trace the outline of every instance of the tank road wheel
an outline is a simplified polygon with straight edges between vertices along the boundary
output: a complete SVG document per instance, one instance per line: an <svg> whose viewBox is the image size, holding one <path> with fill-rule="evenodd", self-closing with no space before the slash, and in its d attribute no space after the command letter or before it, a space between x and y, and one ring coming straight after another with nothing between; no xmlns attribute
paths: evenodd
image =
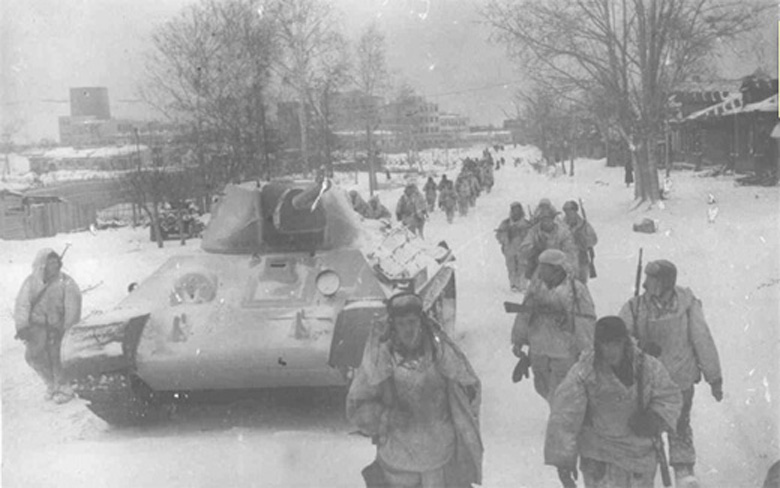
<svg viewBox="0 0 780 488"><path fill-rule="evenodd" d="M84 379L74 382L74 390L78 396L89 402L87 406L93 413L111 425L120 427L149 424L163 420L168 416L168 408L143 381L135 375L126 371L96 375L91 375Z"/></svg>

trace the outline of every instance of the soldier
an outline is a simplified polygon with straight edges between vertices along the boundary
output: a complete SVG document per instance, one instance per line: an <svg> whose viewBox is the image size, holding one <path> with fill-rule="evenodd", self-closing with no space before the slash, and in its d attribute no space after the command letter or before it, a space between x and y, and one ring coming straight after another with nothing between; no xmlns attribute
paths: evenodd
<svg viewBox="0 0 780 488"><path fill-rule="evenodd" d="M382 219L391 220L391 214L389 210L381 203L378 195L373 195L369 200L367 214L364 216L369 219L373 219L377 220Z"/></svg>
<svg viewBox="0 0 780 488"><path fill-rule="evenodd" d="M466 357L444 332L423 313L423 302L419 296L411 293L402 293L391 298L387 305L388 318L384 328L373 328L369 334L361 364L349 389L346 408L347 419L365 435L371 436L377 448L376 460L362 470L367 486L399 487L467 487L481 482L482 446L479 427L480 383Z"/></svg>
<svg viewBox="0 0 780 488"><path fill-rule="evenodd" d="M723 399L722 378L718 352L703 313L702 305L690 289L676 286L677 267L667 260L656 260L647 264L645 270L644 293L629 300L621 309L620 316L626 323L631 333L639 342L640 347L649 354L658 357L668 370L672 379L682 390L683 408L675 430L669 434L670 450L670 463L675 469L676 487L695 487L699 485L693 470L696 459L690 417L695 384L703 377L709 383L712 395L718 403Z"/></svg>
<svg viewBox="0 0 780 488"><path fill-rule="evenodd" d="M439 192L439 205L445 212L448 223L452 223L458 199L458 196L454 189L451 181L447 180L446 183Z"/></svg>
<svg viewBox="0 0 780 488"><path fill-rule="evenodd" d="M524 292L527 287L528 282L525 276L524 264L520 258L520 246L529 230L532 224L525 218L524 210L522 206L519 202L513 202L510 206L510 216L501 222L496 232L496 237L500 244L502 252L505 258L511 290L516 291Z"/></svg>
<svg viewBox="0 0 780 488"><path fill-rule="evenodd" d="M481 184L477 175L478 170L474 169L474 170L467 173L468 180L471 186L471 191L469 199L469 207L475 207L477 198L480 196L481 190Z"/></svg>
<svg viewBox="0 0 780 488"><path fill-rule="evenodd" d="M447 178L446 174L443 174L437 188L439 192L443 191L445 187L449 186L447 187L453 188L453 184L452 181Z"/></svg>
<svg viewBox="0 0 780 488"><path fill-rule="evenodd" d="M364 199L362 198L357 190L350 190L349 193L351 203L354 210L359 214L364 217L366 217L368 212L368 206Z"/></svg>
<svg viewBox="0 0 780 488"><path fill-rule="evenodd" d="M14 314L16 329L16 338L22 340L26 347L25 360L45 382L47 388L45 399L54 401L59 404L73 399L73 393L63 380L60 361L60 347L63 335L72 326L80 320L82 296L79 287L71 277L61 271L62 264L61 257L53 250L47 248L38 252L32 267L32 273L25 279L16 299Z"/></svg>
<svg viewBox="0 0 780 488"><path fill-rule="evenodd" d="M487 161L483 166L483 180L486 191L486 193L490 193L494 184L494 174L492 161Z"/></svg>
<svg viewBox="0 0 780 488"><path fill-rule="evenodd" d="M577 276L583 283L587 283L590 273L590 268L592 264L591 256L593 252L593 248L598 242L597 234L591 225L578 214L579 206L575 201L567 201L563 207L565 216L563 221L568 225L578 251L578 269Z"/></svg>
<svg viewBox="0 0 780 488"><path fill-rule="evenodd" d="M545 464L556 466L559 478L564 487L576 487L576 462L579 455L585 488L605 488L618 487L653 488L657 462L654 439L662 431L672 431L680 414L682 400L680 392L661 363L643 353L630 338L625 324L619 317L609 316L600 318L595 326L594 349L586 352L570 370L554 395L547 427L544 451Z"/></svg>
<svg viewBox="0 0 780 488"><path fill-rule="evenodd" d="M534 217L534 224L522 243L520 250L521 258L526 264L526 278L531 279L537 267L537 259L542 252L548 249L559 249L566 255L567 267L567 272L573 276L578 267L577 249L571 234L566 226L556 221L557 212L554 207L542 200L536 210Z"/></svg>
<svg viewBox="0 0 780 488"><path fill-rule="evenodd" d="M434 211L436 200L437 186L433 178L430 175L423 189L425 194L425 198L428 206L428 212L431 213Z"/></svg>
<svg viewBox="0 0 780 488"><path fill-rule="evenodd" d="M423 230L427 214L427 208L425 200L414 183L409 183L406 187L396 206L396 217L398 221L402 223L413 232L422 238L424 237Z"/></svg>
<svg viewBox="0 0 780 488"><path fill-rule="evenodd" d="M593 337L593 325L596 319L595 308L587 287L566 272L566 255L558 249L548 249L539 256L539 271L531 283L523 303L521 311L517 314L512 331L513 352L525 366L524 376L528 377L528 365L533 370L535 390L550 403L557 387L582 352L592 347Z"/></svg>
<svg viewBox="0 0 780 488"><path fill-rule="evenodd" d="M472 191L472 186L468 175L465 171L461 170L456 180L456 188L458 208L460 216L466 216L468 213L469 203L471 199Z"/></svg>

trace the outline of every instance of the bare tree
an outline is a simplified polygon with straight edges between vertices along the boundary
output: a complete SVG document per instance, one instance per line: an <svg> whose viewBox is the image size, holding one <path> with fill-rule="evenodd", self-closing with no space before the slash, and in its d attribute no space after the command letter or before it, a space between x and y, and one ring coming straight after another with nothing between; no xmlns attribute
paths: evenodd
<svg viewBox="0 0 780 488"><path fill-rule="evenodd" d="M313 78L311 88L308 93L308 104L312 107L316 122L316 132L319 137L315 148L319 156L318 166L323 165L327 167L328 171L332 172L332 154L335 138L332 132L332 126L334 122L334 115L331 110L333 96L349 81L350 64L348 44L340 34L335 32L331 40L333 48L321 54L320 69Z"/></svg>
<svg viewBox="0 0 780 488"><path fill-rule="evenodd" d="M309 110L313 110L311 102L315 86L328 77L327 73L333 68L332 60L339 57L343 44L341 37L338 33L336 18L330 4L320 0L269 0L265 5L265 11L274 19L276 32L281 50L274 63L274 67L279 73L284 84L293 89L297 96L298 121L300 132L300 149L304 168L311 169L309 159Z"/></svg>
<svg viewBox="0 0 780 488"><path fill-rule="evenodd" d="M544 67L550 74L550 83L573 87L609 103L611 124L621 135L630 149L637 180L635 196L642 201L659 199L657 164L654 147L662 131L666 101L676 86L688 76L700 70L718 42L732 39L754 28L760 12L770 7L766 4L749 5L737 0L567 0L533 1L491 0L482 14L494 30L495 39L505 44L515 56L533 68Z"/></svg>
<svg viewBox="0 0 780 488"><path fill-rule="evenodd" d="M18 119L13 119L3 123L0 135L0 143L4 157L2 176L2 181L6 181L7 177L11 171L9 154L15 151L16 147L14 141L15 137L21 130L24 124L22 120Z"/></svg>
<svg viewBox="0 0 780 488"><path fill-rule="evenodd" d="M360 117L366 132L366 147L369 172L369 187L371 196L377 188L376 165L373 138L374 133L380 122L380 105L376 100L385 93L388 87L389 75L386 60L386 54L385 37L376 23L371 23L365 29L361 35L356 46L356 60L352 76L353 82L362 93L365 100L361 107Z"/></svg>
<svg viewBox="0 0 780 488"><path fill-rule="evenodd" d="M274 31L275 23L264 14L262 9L253 0L202 0L197 4L187 7L178 16L157 29L153 35L153 48L147 59L147 81L142 90L142 97L171 119L185 123L192 128L190 143L207 186L214 189L229 181L268 172L270 146L267 93L271 84L271 62L275 55Z"/></svg>

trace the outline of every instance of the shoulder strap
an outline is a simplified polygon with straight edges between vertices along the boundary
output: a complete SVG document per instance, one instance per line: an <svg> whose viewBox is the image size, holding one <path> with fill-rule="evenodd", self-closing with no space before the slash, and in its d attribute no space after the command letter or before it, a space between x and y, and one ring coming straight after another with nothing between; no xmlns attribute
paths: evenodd
<svg viewBox="0 0 780 488"><path fill-rule="evenodd" d="M54 281L53 279L44 285L44 286L33 299L30 304L30 310L28 319L28 323L31 323L33 312L35 308L41 301L45 293Z"/></svg>

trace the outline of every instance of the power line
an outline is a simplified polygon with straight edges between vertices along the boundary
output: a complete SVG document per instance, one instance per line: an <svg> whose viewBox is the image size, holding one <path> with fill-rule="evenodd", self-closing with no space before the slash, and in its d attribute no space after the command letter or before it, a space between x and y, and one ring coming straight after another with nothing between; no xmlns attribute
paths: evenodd
<svg viewBox="0 0 780 488"><path fill-rule="evenodd" d="M512 85L523 81L525 80L512 80L508 81L471 88L447 92L443 92L430 95L427 96L431 98L452 95L480 91L493 88L500 87L508 87L508 85Z"/></svg>

